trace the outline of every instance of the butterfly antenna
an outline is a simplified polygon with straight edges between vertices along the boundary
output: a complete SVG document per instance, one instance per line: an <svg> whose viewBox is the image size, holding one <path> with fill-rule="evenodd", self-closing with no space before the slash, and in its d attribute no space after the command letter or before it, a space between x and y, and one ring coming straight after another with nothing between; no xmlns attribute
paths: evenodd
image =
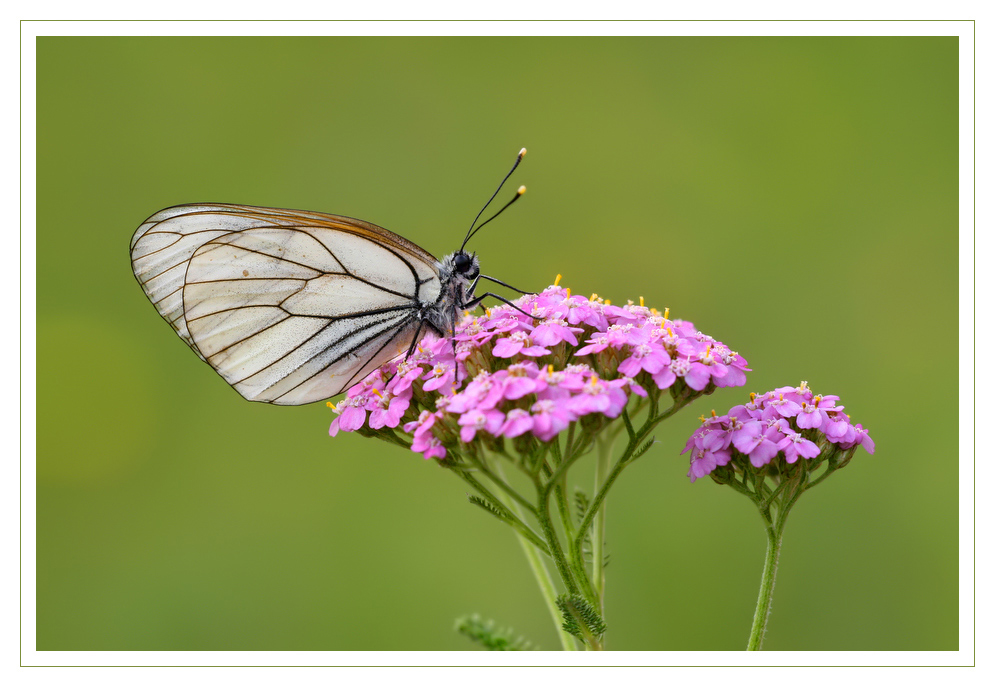
<svg viewBox="0 0 995 687"><path fill-rule="evenodd" d="M470 234L464 242L465 247L466 242L482 228L497 217L521 197L526 192L526 188L524 185L519 187L514 197L492 216L481 224Z"/></svg>
<svg viewBox="0 0 995 687"><path fill-rule="evenodd" d="M466 244L474 232L474 226L479 218L494 199L500 191L504 184L512 174L521 162L527 151L526 148L522 148L517 157L511 169L502 180L498 187L487 202L481 209L471 224L460 250L462 251ZM498 214L508 206L507 206L497 213Z"/></svg>

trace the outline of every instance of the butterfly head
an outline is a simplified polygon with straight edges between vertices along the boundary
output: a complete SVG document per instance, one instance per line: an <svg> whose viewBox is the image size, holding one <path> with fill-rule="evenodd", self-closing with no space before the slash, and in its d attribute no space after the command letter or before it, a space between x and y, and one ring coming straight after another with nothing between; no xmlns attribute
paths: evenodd
<svg viewBox="0 0 995 687"><path fill-rule="evenodd" d="M471 282L480 274L479 260L475 253L471 255L461 249L450 256L450 262L453 274L458 275L464 279Z"/></svg>

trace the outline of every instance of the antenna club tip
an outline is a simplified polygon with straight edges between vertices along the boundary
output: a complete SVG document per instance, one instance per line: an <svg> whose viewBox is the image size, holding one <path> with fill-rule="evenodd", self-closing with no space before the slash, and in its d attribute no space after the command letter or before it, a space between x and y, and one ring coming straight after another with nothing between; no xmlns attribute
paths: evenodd
<svg viewBox="0 0 995 687"><path fill-rule="evenodd" d="M517 192L517 195L521 196L522 195L526 192L526 186L522 185L523 186L520 186Z"/></svg>
<svg viewBox="0 0 995 687"><path fill-rule="evenodd" d="M527 150L524 146L520 151L518 155L520 158L525 156L527 152Z"/></svg>

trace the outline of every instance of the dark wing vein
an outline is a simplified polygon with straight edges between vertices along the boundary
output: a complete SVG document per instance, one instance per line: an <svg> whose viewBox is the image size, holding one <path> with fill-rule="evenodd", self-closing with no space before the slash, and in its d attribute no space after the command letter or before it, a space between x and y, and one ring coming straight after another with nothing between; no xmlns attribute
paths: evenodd
<svg viewBox="0 0 995 687"><path fill-rule="evenodd" d="M342 390L347 388L368 369L372 369L377 358L384 349L402 333L414 319L413 314L394 327L394 333L379 347L375 353L367 358L367 363L359 367L348 380L341 385ZM383 334L383 330L376 335L363 340L328 363L319 371L281 395L277 399L282 398L305 384L338 362Z"/></svg>

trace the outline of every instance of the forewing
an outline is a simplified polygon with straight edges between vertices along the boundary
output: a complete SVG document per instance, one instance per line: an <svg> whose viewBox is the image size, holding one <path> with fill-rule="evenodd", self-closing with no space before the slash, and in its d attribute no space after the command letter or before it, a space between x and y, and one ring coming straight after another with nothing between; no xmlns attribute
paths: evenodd
<svg viewBox="0 0 995 687"><path fill-rule="evenodd" d="M434 257L395 234L365 222L320 213L226 205L201 205L172 208L159 212L141 225L131 244L134 272L155 307L192 349L247 399L293 405L313 402L337 394L365 374L404 350L415 334L415 311L420 302L434 302L440 287Z"/></svg>

